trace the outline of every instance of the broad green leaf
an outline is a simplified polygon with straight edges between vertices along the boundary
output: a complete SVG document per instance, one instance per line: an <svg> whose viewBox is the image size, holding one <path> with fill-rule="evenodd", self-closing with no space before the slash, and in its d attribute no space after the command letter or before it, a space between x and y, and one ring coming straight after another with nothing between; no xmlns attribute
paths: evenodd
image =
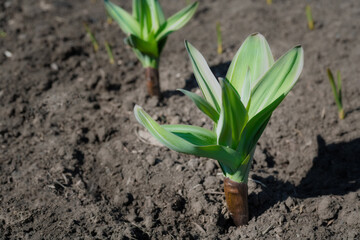
<svg viewBox="0 0 360 240"><path fill-rule="evenodd" d="M218 121L219 117L219 113L215 110L211 104L210 104L204 99L198 95L189 91L182 89L177 89L189 97L195 104L199 109L200 110L213 120L216 123Z"/></svg>
<svg viewBox="0 0 360 240"><path fill-rule="evenodd" d="M222 105L218 124L216 132L217 132L217 141L219 145L228 146L231 148L236 149L240 139L241 133L248 119L247 112L241 101L240 97L237 92L229 82L225 79L221 79L222 93Z"/></svg>
<svg viewBox="0 0 360 240"><path fill-rule="evenodd" d="M265 128L272 114L272 113L285 97L285 95L282 95L265 108L262 110L247 122L241 135L240 141L237 150L239 153L243 154L243 157L247 155L255 146L257 142Z"/></svg>
<svg viewBox="0 0 360 240"><path fill-rule="evenodd" d="M235 171L234 164L241 161L240 154L234 150L229 148L218 145L209 145L205 146L201 145L197 145L188 141L189 140L188 135L185 135L186 139L183 138L167 130L163 127L158 124L140 107L136 105L134 109L135 117L156 139L169 148L175 151L183 153L195 155L195 156L211 158L219 161L223 165L232 171ZM205 130L203 135L209 135L209 130ZM189 128L185 131L189 134L190 129ZM200 134L196 133L198 137ZM198 132L197 128L195 132ZM199 137L196 139L199 140Z"/></svg>
<svg viewBox="0 0 360 240"><path fill-rule="evenodd" d="M199 51L187 41L185 41L185 45L189 55L193 68L195 77L200 88L205 98L218 112L220 111L221 97L221 88L219 84L206 62L206 61Z"/></svg>
<svg viewBox="0 0 360 240"><path fill-rule="evenodd" d="M251 82L250 87L253 88L259 80L260 77L273 65L274 61L270 48L264 36L258 33L256 33L249 36L244 42L239 49L232 61L228 71L226 77L238 92L241 93L243 88L248 68L252 69L251 70L251 77L250 75Z"/></svg>
<svg viewBox="0 0 360 240"><path fill-rule="evenodd" d="M297 46L289 51L279 59L261 79L257 84L252 90L251 97L251 102L249 110L249 117L251 118L257 113L267 106L273 101L282 95L287 95L298 79L303 67L303 50L301 46Z"/></svg>
<svg viewBox="0 0 360 240"><path fill-rule="evenodd" d="M160 6L157 0L147 0L151 15L152 29L152 30L154 33L159 29L160 25L164 23L165 19L164 20L164 15Z"/></svg>
<svg viewBox="0 0 360 240"><path fill-rule="evenodd" d="M162 9L160 5L158 0L154 0L157 14L159 21L160 25L162 25L165 21L165 17Z"/></svg>
<svg viewBox="0 0 360 240"><path fill-rule="evenodd" d="M153 57L159 57L159 54L157 42L153 39L154 40L145 41L138 37L134 35L130 35L127 39L126 37L126 43L132 47L135 48L141 52L145 54L149 55Z"/></svg>
<svg viewBox="0 0 360 240"><path fill-rule="evenodd" d="M184 139L193 144L201 146L211 145L215 145L216 143L216 135L213 131L203 128L195 126L187 125L162 125L163 128L168 131Z"/></svg>
<svg viewBox="0 0 360 240"><path fill-rule="evenodd" d="M247 74L246 74L243 86L240 94L241 100L246 109L248 110L249 103L251 92L251 77L250 68L247 69Z"/></svg>
<svg viewBox="0 0 360 240"><path fill-rule="evenodd" d="M123 9L121 7L117 6L108 0L105 0L104 3L105 3L105 7L109 14L119 25L122 30L127 34L134 34L132 35L140 36L140 26L136 19Z"/></svg>
<svg viewBox="0 0 360 240"><path fill-rule="evenodd" d="M198 5L198 2L194 2L196 3L191 4L169 18L168 17L167 21L162 24L156 34L156 39L159 40L162 38L167 36L171 33L181 28L191 19L195 12Z"/></svg>
<svg viewBox="0 0 360 240"><path fill-rule="evenodd" d="M133 0L132 7L132 14L136 21L139 23L141 22L141 18L142 2L144 1L140 0Z"/></svg>

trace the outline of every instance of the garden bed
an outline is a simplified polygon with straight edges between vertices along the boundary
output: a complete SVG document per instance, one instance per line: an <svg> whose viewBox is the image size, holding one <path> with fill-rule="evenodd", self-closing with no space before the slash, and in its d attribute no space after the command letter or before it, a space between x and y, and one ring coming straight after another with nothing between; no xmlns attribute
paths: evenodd
<svg viewBox="0 0 360 240"><path fill-rule="evenodd" d="M306 1L276 1L270 6L264 1L201 1L195 16L184 28L170 36L160 62L160 78L164 97L161 101L147 97L143 69L132 52L123 42L124 35L115 23L108 24L102 1L28 0L14 0L0 3L0 29L6 33L0 42L0 239L252 239L358 239L360 230L360 109L359 98L360 26L360 2L356 0L331 0L311 1L316 30L308 31L305 12ZM224 77L231 60L244 39L253 32L260 32L266 37L276 58L295 45L302 44L305 52L305 66L298 83L275 112L257 146L249 182L249 200L250 220L247 226L235 228L226 209L223 191L223 176L216 161L176 153L154 142L136 120L133 113L134 104L139 104L155 119L162 123L189 124L210 128L211 121L186 97L174 89L181 88L199 92L183 42L185 38L202 52L217 77ZM326 67L340 70L343 77L345 120L338 120L336 107L326 73ZM167 16L184 7L185 1L161 1ZM221 21L224 53L218 56L215 27L217 21ZM83 25L85 21L101 45L99 51L95 53ZM108 41L112 46L116 64L110 65L103 41ZM116 1L130 11L132 1Z"/></svg>

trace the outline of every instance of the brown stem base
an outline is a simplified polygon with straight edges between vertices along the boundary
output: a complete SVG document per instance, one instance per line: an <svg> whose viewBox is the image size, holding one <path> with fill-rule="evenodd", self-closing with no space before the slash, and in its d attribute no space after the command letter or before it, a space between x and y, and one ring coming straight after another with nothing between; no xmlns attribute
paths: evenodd
<svg viewBox="0 0 360 240"><path fill-rule="evenodd" d="M147 67L146 69L145 67L145 77L148 93L151 96L156 96L160 98L161 96L160 88L159 75L159 70L151 67Z"/></svg>
<svg viewBox="0 0 360 240"><path fill-rule="evenodd" d="M233 220L235 225L238 226L246 225L247 224L249 219L248 202L248 188L246 183L240 183L233 181L229 178L225 178L224 181L224 188L226 201L228 208L228 209Z"/></svg>

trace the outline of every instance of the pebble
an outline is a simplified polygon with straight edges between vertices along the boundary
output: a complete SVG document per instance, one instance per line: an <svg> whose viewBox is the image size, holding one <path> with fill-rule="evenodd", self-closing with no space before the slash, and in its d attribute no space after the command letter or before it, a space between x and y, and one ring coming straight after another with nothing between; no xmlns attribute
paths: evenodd
<svg viewBox="0 0 360 240"><path fill-rule="evenodd" d="M216 188L219 184L218 180L217 178L213 176L208 176L210 177L206 177L204 182L203 185L208 189L212 188Z"/></svg>
<svg viewBox="0 0 360 240"><path fill-rule="evenodd" d="M317 212L319 216L320 219L325 220L329 220L334 218L337 213L338 209L339 211L339 206L330 198L332 197L325 197L318 203Z"/></svg>
<svg viewBox="0 0 360 240"><path fill-rule="evenodd" d="M213 160L208 160L205 165L205 172L213 172L217 167L217 166L214 162Z"/></svg>
<svg viewBox="0 0 360 240"><path fill-rule="evenodd" d="M146 160L150 166L151 166L155 165L156 161L156 158L155 157L151 155L147 155L146 158Z"/></svg>
<svg viewBox="0 0 360 240"><path fill-rule="evenodd" d="M199 164L199 159L195 158L193 158L189 160L187 164L190 168L190 169L195 170L198 168Z"/></svg>
<svg viewBox="0 0 360 240"><path fill-rule="evenodd" d="M191 209L194 211L195 215L199 215L203 210L203 209L202 205L200 201L194 201L196 202L192 202L191 205Z"/></svg>
<svg viewBox="0 0 360 240"><path fill-rule="evenodd" d="M149 216L145 216L144 220L144 224L147 229L149 229L153 227L154 226L154 222L152 216L148 215Z"/></svg>

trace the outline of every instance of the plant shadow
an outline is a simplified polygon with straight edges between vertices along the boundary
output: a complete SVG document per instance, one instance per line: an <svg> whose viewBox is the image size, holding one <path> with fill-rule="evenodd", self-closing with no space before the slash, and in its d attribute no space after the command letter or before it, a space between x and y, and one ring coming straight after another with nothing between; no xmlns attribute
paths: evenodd
<svg viewBox="0 0 360 240"><path fill-rule="evenodd" d="M218 79L220 77L225 77L231 62L229 61L230 62L221 63L210 68L213 74L215 75L216 79ZM190 91L191 91L199 86L198 85L196 81L195 76L194 74L191 74L190 77L185 80L185 86L181 89L184 89ZM183 96L184 94L179 91L175 90L167 90L162 93L162 97L165 99L171 98L173 96Z"/></svg>
<svg viewBox="0 0 360 240"><path fill-rule="evenodd" d="M295 186L290 183L277 180L272 176L265 178L255 176L255 179L267 185L262 187L262 191L257 194L253 193L249 195L249 205L250 211L253 217L257 217L273 206L277 203L286 200L288 196L303 199L327 195L344 195L350 192L360 189L360 178L359 174L360 170L360 138L351 141L334 144L326 144L325 140L319 135L317 136L318 150L318 154L313 160L313 165L306 175L301 181L299 185ZM256 203L254 207L253 202Z"/></svg>

